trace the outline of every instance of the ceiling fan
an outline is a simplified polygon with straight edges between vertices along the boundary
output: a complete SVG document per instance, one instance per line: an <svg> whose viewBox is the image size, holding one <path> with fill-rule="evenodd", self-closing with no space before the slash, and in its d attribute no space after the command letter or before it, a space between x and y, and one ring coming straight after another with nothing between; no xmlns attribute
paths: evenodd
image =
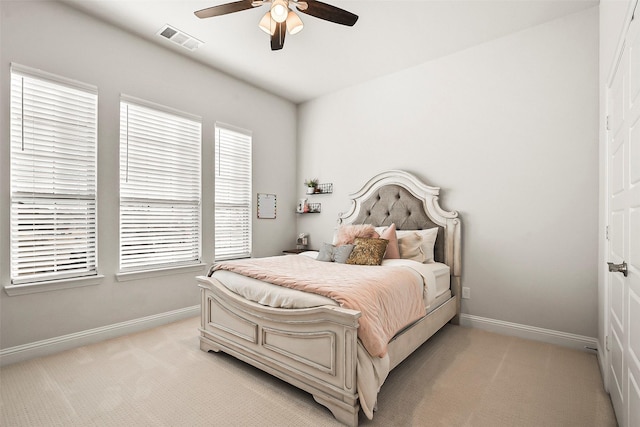
<svg viewBox="0 0 640 427"><path fill-rule="evenodd" d="M263 17L259 23L259 27L271 36L271 50L279 50L283 48L286 31L293 35L303 30L303 24L300 18L290 7L295 6L298 11L317 18L343 25L352 26L357 22L358 16L352 13L334 6L315 0L241 0L207 8L194 12L197 17L202 19L236 12L254 8L270 3L270 10Z"/></svg>

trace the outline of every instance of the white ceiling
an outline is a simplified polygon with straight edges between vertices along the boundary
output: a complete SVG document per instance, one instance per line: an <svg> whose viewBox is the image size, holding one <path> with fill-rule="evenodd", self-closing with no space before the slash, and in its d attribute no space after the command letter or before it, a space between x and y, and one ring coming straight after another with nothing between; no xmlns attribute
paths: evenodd
<svg viewBox="0 0 640 427"><path fill-rule="evenodd" d="M299 13L305 25L303 31L293 36L287 34L282 51L270 51L270 38L258 28L258 22L268 9L267 5L218 17L203 19L195 18L194 11L228 2L223 0L61 0L72 6L233 76L298 103L353 85L432 60L504 35L595 6L598 0L369 0L324 0L330 4L345 9L360 16L354 27L338 25ZM166 23L204 42L203 46L192 52L174 44L156 34Z"/></svg>

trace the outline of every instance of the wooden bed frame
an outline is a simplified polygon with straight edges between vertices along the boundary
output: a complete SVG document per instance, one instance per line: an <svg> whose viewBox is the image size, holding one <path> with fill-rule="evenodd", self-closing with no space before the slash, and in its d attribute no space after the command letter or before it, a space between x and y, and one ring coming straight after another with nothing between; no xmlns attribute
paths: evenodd
<svg viewBox="0 0 640 427"><path fill-rule="evenodd" d="M225 352L312 394L315 400L328 408L339 421L350 426L358 426L359 403L356 382L358 312L336 306L326 306L303 309L284 309L267 307L247 300L230 291L214 278L200 276L198 280L201 291L201 313L200 348L204 351ZM398 229L420 229L440 227L435 249L435 260L449 265L451 272L451 298L394 337L388 347L391 370L401 362L449 321L457 323L460 314L461 224L456 211L443 211L438 202L439 188L425 185L414 176L404 171L388 171L375 176L365 184L361 190L351 195L352 204L350 212L340 215L339 222L350 224L370 223L377 226L396 224Z"/></svg>

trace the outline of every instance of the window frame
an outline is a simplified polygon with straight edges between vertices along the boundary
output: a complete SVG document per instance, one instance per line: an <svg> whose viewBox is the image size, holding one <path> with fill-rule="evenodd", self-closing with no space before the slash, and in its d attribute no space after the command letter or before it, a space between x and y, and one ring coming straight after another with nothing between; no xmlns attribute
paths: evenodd
<svg viewBox="0 0 640 427"><path fill-rule="evenodd" d="M252 192L253 166L252 162L253 142L253 135L251 131L216 121L215 126L214 169L214 191L215 195L214 210L215 235L214 240L214 257L215 261L234 259L247 258L252 256L252 241L253 203ZM243 150L249 154L241 159L243 170L234 170L234 174L227 176L227 181L233 180L236 188L231 188L231 184L221 179L221 166L220 151L223 143L231 144L233 137L239 143L249 145L235 150L231 155L241 155ZM222 200L223 192L230 194L238 189L238 180L245 175L240 187L244 193L240 201L234 201ZM239 232L228 225L227 218L236 217L239 210L243 215L243 223ZM229 246L231 241L236 240L239 236L243 243L235 250ZM228 233L226 239L222 240L219 235L224 232ZM227 205L225 209L220 206L221 202ZM229 133L224 136L225 140L221 140L224 133ZM226 213L226 219L220 213ZM220 225L221 221L225 225ZM227 242L223 247L223 242Z"/></svg>
<svg viewBox="0 0 640 427"><path fill-rule="evenodd" d="M97 187L98 115L98 89L94 86L12 62L10 69L9 107L10 139L10 246L10 284L3 286L9 295L15 295L97 284L104 277L98 274L98 191ZM42 242L51 247L50 260L34 253L44 248L37 240L29 239L24 227L20 227L19 217L35 216L41 209L46 216L33 223L32 236L40 234ZM35 269L35 264L52 261L50 272L41 271L28 275L24 265L27 253L17 248L30 241L33 248L30 263ZM67 253L70 258L74 253L84 253L79 262L62 262ZM33 149L39 149L40 154L23 154L26 144L30 144ZM19 91L15 89L14 78L21 79ZM25 126L30 126L31 136L25 139ZM87 172L84 176L76 173L76 166ZM35 99L40 103L29 106ZM30 183L31 192L25 183ZM31 172L27 166L31 162Z"/></svg>
<svg viewBox="0 0 640 427"><path fill-rule="evenodd" d="M148 101L122 94L120 98L120 143L119 216L118 272L116 276L118 282L156 276L158 272L169 270L175 272L190 271L203 268L202 257L202 122L201 117ZM148 188L156 197L146 198L140 195L143 187L123 189L123 179L127 181L132 164L129 164L129 145L125 147L121 144L132 144L134 140L128 138L132 118L127 115L126 124L122 122L124 106L133 107L129 113L138 108L138 114L147 114L176 119L173 123L163 125L172 126L179 122L183 124L189 122L196 127L197 136L189 135L189 144L198 144L189 149L179 147L178 139L171 141L174 146L162 145L162 149L174 149L173 157L178 153L184 154L183 162L191 158L190 169L195 171L185 172L179 180L197 177L195 188L192 181L185 184L187 191L181 192L197 198L178 200L174 187L169 186L164 194L158 193L158 181L152 182ZM169 211L181 207L188 210L187 214L197 219L185 228L191 228L192 232L185 234L191 242L190 259L183 258L177 261L133 263L134 256L131 252L123 254L124 241L128 245L136 239L129 240L131 233L123 231L123 215L130 215L135 204L148 204L149 213L155 208L162 210L163 206ZM164 249L173 245L168 242L169 237L164 233L164 244L159 253L172 257L171 253ZM159 168L149 172L149 176L156 173L162 178L166 177ZM168 131L163 137L188 138L184 135L171 135ZM177 218L176 214L164 214L167 219ZM181 247L185 248L190 245L179 246L185 242L175 242L176 248ZM153 150L151 146L140 148L144 150ZM173 191L174 199L167 197ZM127 262L123 266L123 255ZM123 204L127 206L123 211ZM147 250L147 254L154 253ZM155 128L150 129L151 134Z"/></svg>

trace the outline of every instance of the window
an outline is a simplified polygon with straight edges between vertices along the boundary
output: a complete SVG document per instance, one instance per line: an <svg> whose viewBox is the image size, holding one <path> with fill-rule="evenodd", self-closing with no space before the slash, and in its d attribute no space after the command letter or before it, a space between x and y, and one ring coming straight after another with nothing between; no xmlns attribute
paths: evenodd
<svg viewBox="0 0 640 427"><path fill-rule="evenodd" d="M196 264L200 262L201 219L201 120L193 116L132 98L121 98L120 122L120 271L127 272Z"/></svg>
<svg viewBox="0 0 640 427"><path fill-rule="evenodd" d="M217 123L215 133L215 256L216 260L251 257L251 213L252 151L251 147L252 137L250 132Z"/></svg>
<svg viewBox="0 0 640 427"><path fill-rule="evenodd" d="M10 140L11 146L11 270L12 284L32 283L97 275L96 248L96 156L97 134L97 88L13 64L11 68Z"/></svg>

